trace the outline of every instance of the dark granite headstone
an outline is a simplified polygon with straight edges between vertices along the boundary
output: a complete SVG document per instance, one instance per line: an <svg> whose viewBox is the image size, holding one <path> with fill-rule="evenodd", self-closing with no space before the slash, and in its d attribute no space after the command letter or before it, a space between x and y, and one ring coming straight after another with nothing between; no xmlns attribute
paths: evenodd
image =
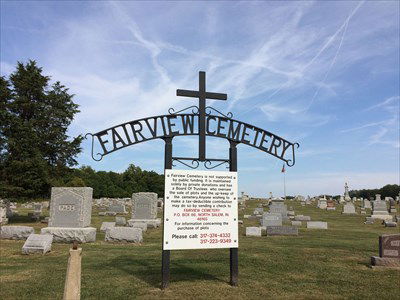
<svg viewBox="0 0 400 300"><path fill-rule="evenodd" d="M381 257L396 258L400 259L400 234L392 234L388 235L383 235L379 237L379 256Z"/></svg>

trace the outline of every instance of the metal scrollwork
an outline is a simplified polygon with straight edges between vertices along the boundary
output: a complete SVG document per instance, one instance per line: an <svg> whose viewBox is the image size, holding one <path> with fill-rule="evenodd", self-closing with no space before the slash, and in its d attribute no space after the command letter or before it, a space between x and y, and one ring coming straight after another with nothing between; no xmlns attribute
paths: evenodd
<svg viewBox="0 0 400 300"><path fill-rule="evenodd" d="M206 114L207 116L211 115L212 111L214 111L221 115L222 116L226 118L231 119L233 116L234 115L230 112L229 111L226 115L214 108L210 106L208 106L204 109L206 109Z"/></svg>
<svg viewBox="0 0 400 300"><path fill-rule="evenodd" d="M181 110L175 112L175 109L174 108L170 108L168 109L168 113L172 115L175 115L182 112L187 110L192 109L192 113L196 115L197 114L199 114L199 108L196 106L191 106L187 107Z"/></svg>
<svg viewBox="0 0 400 300"><path fill-rule="evenodd" d="M173 166L177 166L173 163L176 161L192 169L197 169L199 166L199 161L195 159L193 159L191 163L193 165L190 165L186 163L179 159L175 159L174 157L172 164Z"/></svg>
<svg viewBox="0 0 400 300"><path fill-rule="evenodd" d="M229 168L229 164L229 160L223 161L213 166L212 164L212 160L206 160L204 163L204 167L208 169L213 169L226 163L228 164L228 166L225 168Z"/></svg>
<svg viewBox="0 0 400 300"><path fill-rule="evenodd" d="M287 166L291 167L294 166L295 162L295 158L294 147L297 146L297 150L300 146L299 143L295 142L297 143L294 143L292 148L293 156L293 160L289 159L285 161L287 165Z"/></svg>
<svg viewBox="0 0 400 300"><path fill-rule="evenodd" d="M97 161L101 161L104 155L100 153L97 153L96 156L100 156L100 158L96 158L94 155L94 135L91 133L87 133L84 138L87 139L88 134L90 137L91 135L91 143L92 141L91 150L91 156L93 160Z"/></svg>

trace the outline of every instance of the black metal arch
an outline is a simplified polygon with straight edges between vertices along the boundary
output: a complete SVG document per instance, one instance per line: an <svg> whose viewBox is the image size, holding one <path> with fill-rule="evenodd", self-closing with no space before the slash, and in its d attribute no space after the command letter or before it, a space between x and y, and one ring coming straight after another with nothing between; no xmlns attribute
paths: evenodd
<svg viewBox="0 0 400 300"><path fill-rule="evenodd" d="M198 111L194 110L198 107L192 106L175 113L171 108L169 115L161 115L138 119L120 124L95 133L88 133L85 137L92 137L91 155L94 160L99 161L105 156L116 151L127 147L133 145L156 139L163 139L171 137L186 136L200 136L199 130L194 127L195 119L199 117ZM224 138L230 141L247 145L269 154L283 161L289 166L295 165L295 149L299 147L299 143L292 143L281 137L275 134L248 123L233 119L231 113L218 115L214 115L210 113L205 115L205 136ZM187 166L191 168L197 165L192 161L198 161L205 162L205 167L211 167L210 162L204 155L204 159L196 158L175 158L176 161L191 160L192 164ZM193 109L194 114L178 113L187 109ZM99 145L102 151L95 153L94 148L96 143ZM216 125L215 131L209 128L211 121ZM182 128L178 130L174 130L177 124L178 121ZM215 161L227 162L227 160L211 159ZM248 139L251 132L254 136L252 140ZM145 126L148 126L146 135L143 130ZM206 107L211 110L218 111L211 107ZM156 123L162 124L161 128ZM225 128L225 132L221 131Z"/></svg>

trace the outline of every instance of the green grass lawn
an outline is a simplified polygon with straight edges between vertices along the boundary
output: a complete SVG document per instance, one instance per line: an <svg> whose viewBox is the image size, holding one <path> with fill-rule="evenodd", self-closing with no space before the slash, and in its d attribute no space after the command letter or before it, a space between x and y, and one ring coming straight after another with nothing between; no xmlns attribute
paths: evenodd
<svg viewBox="0 0 400 300"><path fill-rule="evenodd" d="M239 253L239 287L229 286L229 249L201 250L183 250L171 252L171 275L170 287L166 290L160 290L161 268L161 241L162 229L150 229L144 235L144 241L141 245L104 243L104 233L97 232L97 243L81 245L83 249L82 268L82 299L131 299L136 298L197 299L264 299L269 298L314 299L350 298L355 299L400 299L400 271L391 269L376 270L369 268L370 256L378 255L378 236L387 233L399 233L399 228L386 228L378 222L373 225L363 225L365 215L342 216L340 207L335 211L324 211L310 205L303 207L297 202L287 202L288 206L292 206L297 214L310 215L313 221L327 221L329 230L306 230L305 225L299 230L299 236L283 237L244 237L245 226L259 226L255 220L244 220L244 226L240 228ZM70 245L53 243L52 252L45 255L21 255L22 241L1 240L0 275L0 299L62 299L68 256ZM27 225L34 226L37 234L46 224L26 222L26 210L18 209L21 215L10 225ZM113 221L115 217L99 217L94 210L91 224L99 229L102 221ZM247 208L239 213L241 220L244 214L250 214L260 201L247 202Z"/></svg>

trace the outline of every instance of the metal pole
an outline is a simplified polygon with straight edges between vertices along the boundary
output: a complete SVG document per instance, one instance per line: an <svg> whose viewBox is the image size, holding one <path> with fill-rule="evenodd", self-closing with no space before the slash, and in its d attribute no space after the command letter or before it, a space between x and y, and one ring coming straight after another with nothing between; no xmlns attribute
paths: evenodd
<svg viewBox="0 0 400 300"><path fill-rule="evenodd" d="M238 248L230 248L230 285L235 286L239 285L238 284ZM230 143L229 156L229 160L230 164L229 167L230 171L235 172L237 171L237 147L236 147L238 143L233 141L229 141Z"/></svg>
<svg viewBox="0 0 400 300"><path fill-rule="evenodd" d="M170 250L162 250L162 280L161 289L163 289L167 288L169 284L170 274ZM164 161L165 169L172 169L172 137L169 137L164 139L165 143L165 159ZM164 196L163 215L165 212L165 201L167 201L166 196L165 194ZM162 244L164 248L164 239L162 243ZM163 239L164 237L164 232L163 233ZM163 226L163 231L164 231L164 227Z"/></svg>
<svg viewBox="0 0 400 300"><path fill-rule="evenodd" d="M205 104L206 100L205 96L206 90L206 85L205 72L200 71L199 74L199 118L198 122L199 136L199 160L201 161L205 161L206 155L206 139L205 124L206 120L205 111Z"/></svg>
<svg viewBox="0 0 400 300"><path fill-rule="evenodd" d="M286 174L285 176L286 173L286 169L284 172L284 198L286 202L286 183L285 178Z"/></svg>

